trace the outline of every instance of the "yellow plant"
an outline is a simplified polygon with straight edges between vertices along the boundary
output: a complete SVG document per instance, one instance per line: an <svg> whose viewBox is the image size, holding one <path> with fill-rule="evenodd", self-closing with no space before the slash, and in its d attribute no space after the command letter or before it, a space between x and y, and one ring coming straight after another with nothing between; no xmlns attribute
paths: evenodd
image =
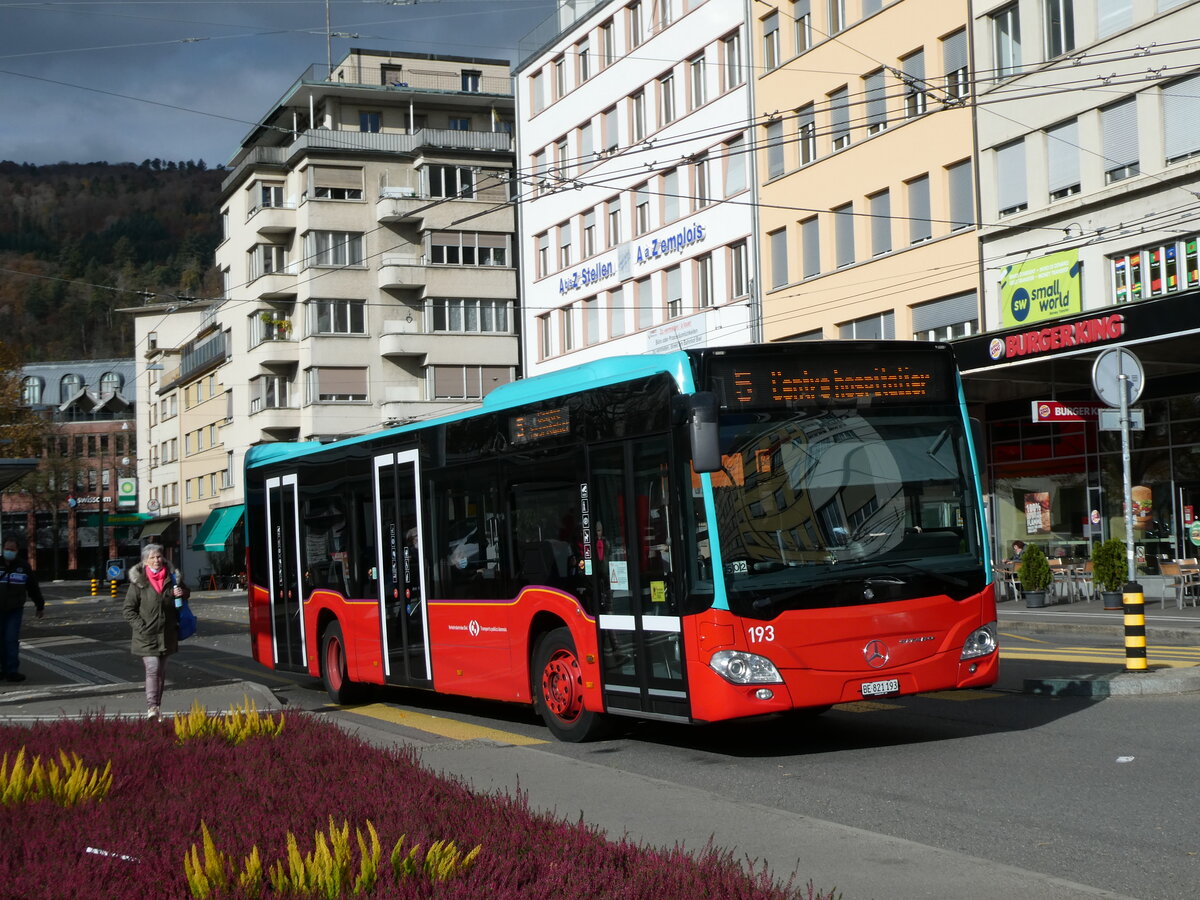
<svg viewBox="0 0 1200 900"><path fill-rule="evenodd" d="M445 881L468 870L473 864L481 851L480 844L464 856L453 841L446 842L438 841L433 842L425 856L423 864L418 864L417 859L421 845L415 845L405 854L402 848L407 835L402 835L395 845L391 854L391 858L394 874L397 880L407 877L411 877L423 870L430 879L436 881Z"/></svg>
<svg viewBox="0 0 1200 900"><path fill-rule="evenodd" d="M53 761L43 764L41 756L35 756L27 769L25 758L25 747L17 752L10 770L7 752L0 763L0 804L6 805L48 799L65 807L75 805L88 800L100 800L110 791L112 783L111 760L102 771L85 767L80 757L74 753L69 757L63 750L59 751L59 764Z"/></svg>
<svg viewBox="0 0 1200 900"><path fill-rule="evenodd" d="M244 695L244 703L240 706L233 706L225 716L209 716L206 708L197 701L193 702L190 713L174 718L174 727L177 740L182 743L190 739L208 736L218 736L235 745L251 737L262 735L276 738L282 731L285 724L283 715L276 717L260 714L254 702Z"/></svg>

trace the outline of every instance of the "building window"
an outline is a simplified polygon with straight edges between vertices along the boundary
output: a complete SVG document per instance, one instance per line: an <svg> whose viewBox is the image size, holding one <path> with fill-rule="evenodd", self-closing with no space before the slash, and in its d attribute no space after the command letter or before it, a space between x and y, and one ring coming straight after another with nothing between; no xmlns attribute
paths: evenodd
<svg viewBox="0 0 1200 900"><path fill-rule="evenodd" d="M634 144L643 141L646 135L645 122L645 96L644 91L638 91L630 97L631 123L631 132Z"/></svg>
<svg viewBox="0 0 1200 900"><path fill-rule="evenodd" d="M549 244L549 237L548 233L544 233L536 237L536 271L539 278L547 276L550 271L548 258Z"/></svg>
<svg viewBox="0 0 1200 900"><path fill-rule="evenodd" d="M619 196L608 200L606 204L607 216L607 245L610 249L621 242L621 201Z"/></svg>
<svg viewBox="0 0 1200 900"><path fill-rule="evenodd" d="M839 337L844 340L895 340L894 312L887 312L866 317L839 325Z"/></svg>
<svg viewBox="0 0 1200 900"><path fill-rule="evenodd" d="M1180 239L1157 245L1140 247L1134 250L1109 257L1112 275L1113 302L1122 303L1200 288L1200 258L1197 251L1198 239L1196 233Z"/></svg>
<svg viewBox="0 0 1200 900"><path fill-rule="evenodd" d="M864 90L866 101L866 129L868 134L872 135L883 131L887 126L887 114L885 80L885 72L880 68L864 77Z"/></svg>
<svg viewBox="0 0 1200 900"><path fill-rule="evenodd" d="M819 275L821 271L820 263L819 221L815 216L800 222L802 247L803 278L809 278Z"/></svg>
<svg viewBox="0 0 1200 900"><path fill-rule="evenodd" d="M311 300L309 306L312 325L310 333L325 335L366 335L365 314L365 302L358 300Z"/></svg>
<svg viewBox="0 0 1200 900"><path fill-rule="evenodd" d="M890 191L885 190L868 197L871 219L872 256L879 256L892 251Z"/></svg>
<svg viewBox="0 0 1200 900"><path fill-rule="evenodd" d="M736 31L723 39L721 43L723 73L722 80L723 91L729 91L743 83L744 77L742 68L740 31Z"/></svg>
<svg viewBox="0 0 1200 900"><path fill-rule="evenodd" d="M762 24L763 58L764 68L769 71L778 67L781 61L779 31L779 17L777 12L772 12L761 20Z"/></svg>
<svg viewBox="0 0 1200 900"><path fill-rule="evenodd" d="M615 337L623 335L625 331L626 310L625 306L624 289L619 287L611 291L608 296L609 324L610 336Z"/></svg>
<svg viewBox="0 0 1200 900"><path fill-rule="evenodd" d="M497 387L510 382L512 377L509 367L483 366L431 366L427 381L431 386L431 400L480 400Z"/></svg>
<svg viewBox="0 0 1200 900"><path fill-rule="evenodd" d="M994 59L994 68L998 79L1006 78L1019 73L1021 69L1021 37L1018 5L1014 3L991 15Z"/></svg>
<svg viewBox="0 0 1200 900"><path fill-rule="evenodd" d="M1104 156L1105 180L1110 184L1139 174L1138 139L1136 97L1131 97L1124 101L1101 109L1102 152Z"/></svg>
<svg viewBox="0 0 1200 900"><path fill-rule="evenodd" d="M672 10L672 4L673 0L653 0L654 25L656 33L661 31L670 25L673 21Z"/></svg>
<svg viewBox="0 0 1200 900"><path fill-rule="evenodd" d="M531 89L533 113L535 114L546 108L545 83L541 71L534 73L531 77Z"/></svg>
<svg viewBox="0 0 1200 900"><path fill-rule="evenodd" d="M597 297L593 297L583 300L583 306L584 314L583 318L584 332L584 342L588 347L597 343L602 339L600 325L600 307Z"/></svg>
<svg viewBox="0 0 1200 900"><path fill-rule="evenodd" d="M1162 90L1165 158L1168 165L1200 154L1200 76L1193 76L1165 86Z"/></svg>
<svg viewBox="0 0 1200 900"><path fill-rule="evenodd" d="M259 197L257 206L265 208L280 208L285 206L284 195L284 185L281 183L265 182L258 182Z"/></svg>
<svg viewBox="0 0 1200 900"><path fill-rule="evenodd" d="M996 163L998 210L1000 215L1009 215L1025 210L1028 204L1026 184L1025 153L1024 141L1022 139L996 148Z"/></svg>
<svg viewBox="0 0 1200 900"><path fill-rule="evenodd" d="M674 221L680 217L680 190L678 169L672 169L662 175L663 222L668 223Z"/></svg>
<svg viewBox="0 0 1200 900"><path fill-rule="evenodd" d="M559 100L563 98L567 91L566 83L565 64L565 58L560 56L552 62L554 75L555 93L555 99Z"/></svg>
<svg viewBox="0 0 1200 900"><path fill-rule="evenodd" d="M292 309L290 305L285 308L274 308L255 312L251 314L249 323L250 341L250 346L254 347L265 341L280 341L292 339Z"/></svg>
<svg viewBox="0 0 1200 900"><path fill-rule="evenodd" d="M251 400L250 407L251 415L265 409L286 408L290 407L290 381L286 376L274 375L268 375L252 379L250 383Z"/></svg>
<svg viewBox="0 0 1200 900"><path fill-rule="evenodd" d="M616 60L615 37L615 31L612 20L608 20L599 27L601 48L600 65L603 69L609 66Z"/></svg>
<svg viewBox="0 0 1200 900"><path fill-rule="evenodd" d="M839 268L853 264L856 260L855 251L854 218L852 204L846 204L832 210L835 228L835 249L836 257L835 264Z"/></svg>
<svg viewBox="0 0 1200 900"><path fill-rule="evenodd" d="M783 123L781 118L765 126L767 157L767 173L769 178L775 178L784 174L785 170L783 135Z"/></svg>
<svg viewBox="0 0 1200 900"><path fill-rule="evenodd" d="M921 176L906 183L907 190L910 244L920 243L931 239L932 235L930 185L928 176Z"/></svg>
<svg viewBox="0 0 1200 900"><path fill-rule="evenodd" d="M593 129L591 121L588 121L580 126L579 133L580 152L579 163L582 166L589 166L595 161L596 157L594 146Z"/></svg>
<svg viewBox="0 0 1200 900"><path fill-rule="evenodd" d="M360 131L365 132L377 133L381 131L381 112L377 111L360 111L359 118Z"/></svg>
<svg viewBox="0 0 1200 900"><path fill-rule="evenodd" d="M905 95L904 101L906 118L913 118L924 114L927 110L927 86L925 80L925 72L924 51L920 50L901 60L904 75Z"/></svg>
<svg viewBox="0 0 1200 900"><path fill-rule="evenodd" d="M707 206L712 202L711 179L711 161L707 155L703 155L695 159L693 166L695 209L699 210Z"/></svg>
<svg viewBox="0 0 1200 900"><path fill-rule="evenodd" d="M635 202L635 236L640 236L648 232L651 228L650 217L650 202L648 185L644 183L634 188Z"/></svg>
<svg viewBox="0 0 1200 900"><path fill-rule="evenodd" d="M743 240L730 245L728 249L728 257L730 292L730 298L739 298L749 294L749 271L748 244Z"/></svg>
<svg viewBox="0 0 1200 900"><path fill-rule="evenodd" d="M848 146L850 142L849 112L847 88L844 86L832 92L828 96L831 119L831 137L832 149L836 151Z"/></svg>
<svg viewBox="0 0 1200 900"><path fill-rule="evenodd" d="M583 83L590 79L591 75L590 41L586 38L575 45L575 49L577 60L577 70L579 83Z"/></svg>
<svg viewBox="0 0 1200 900"><path fill-rule="evenodd" d="M309 402L359 402L367 400L367 368L335 367L315 367L306 370Z"/></svg>
<svg viewBox="0 0 1200 900"><path fill-rule="evenodd" d="M965 29L953 33L942 40L942 47L945 76L945 91L949 97L961 99L966 98L970 92L968 49Z"/></svg>
<svg viewBox="0 0 1200 900"><path fill-rule="evenodd" d="M815 114L815 109L812 103L797 109L795 116L797 123L797 140L800 166L804 166L814 161L817 155Z"/></svg>
<svg viewBox="0 0 1200 900"><path fill-rule="evenodd" d="M771 258L771 288L776 289L786 286L788 282L788 263L787 232L785 228L767 234Z"/></svg>
<svg viewBox="0 0 1200 900"><path fill-rule="evenodd" d="M1098 37L1104 37L1129 27L1132 23L1132 0L1097 0Z"/></svg>
<svg viewBox="0 0 1200 900"><path fill-rule="evenodd" d="M592 256L597 252L596 230L596 213L594 208L585 212L583 219L583 258L588 258Z"/></svg>
<svg viewBox="0 0 1200 900"><path fill-rule="evenodd" d="M795 51L797 55L809 50L813 46L812 29L811 0L793 0L792 9L792 17L794 21L794 31Z"/></svg>
<svg viewBox="0 0 1200 900"><path fill-rule="evenodd" d="M571 165L571 160L569 150L569 143L567 137L563 135L555 144L555 153L556 169L558 176L562 179L566 179L570 177Z"/></svg>
<svg viewBox="0 0 1200 900"><path fill-rule="evenodd" d="M571 252L572 240L570 222L564 222L557 226L559 248L558 261L560 270L568 268L571 264Z"/></svg>
<svg viewBox="0 0 1200 900"><path fill-rule="evenodd" d="M429 239L429 256L431 264L475 266L508 266L508 235L472 232L431 232Z"/></svg>
<svg viewBox="0 0 1200 900"><path fill-rule="evenodd" d="M702 309L712 306L714 301L713 286L713 263L711 254L705 254L696 258L693 262L693 292L697 308Z"/></svg>
<svg viewBox="0 0 1200 900"><path fill-rule="evenodd" d="M560 333L562 341L562 348L564 353L572 351L575 346L575 326L574 322L575 316L575 306L572 304L559 309L560 321Z"/></svg>
<svg viewBox="0 0 1200 900"><path fill-rule="evenodd" d="M634 48L640 46L644 39L644 34L642 16L642 10L640 2L633 2L627 8L627 19L629 35L629 47Z"/></svg>
<svg viewBox="0 0 1200 900"><path fill-rule="evenodd" d="M674 80L673 72L668 72L659 78L658 84L659 120L660 126L668 125L676 119Z"/></svg>
<svg viewBox="0 0 1200 900"><path fill-rule="evenodd" d="M450 131L469 131L471 127L470 117L464 117L450 116L448 122Z"/></svg>
<svg viewBox="0 0 1200 900"><path fill-rule="evenodd" d="M77 374L69 374L64 376L60 379L59 402L64 403L74 397L83 388L83 380L81 376Z"/></svg>
<svg viewBox="0 0 1200 900"><path fill-rule="evenodd" d="M745 156L746 152L744 139L740 137L725 144L723 148L723 154L725 158L725 197L729 198L746 190L747 186L746 161Z"/></svg>
<svg viewBox="0 0 1200 900"><path fill-rule="evenodd" d="M41 378L36 376L24 376L21 381L21 403L24 405L35 405L42 403L43 389L43 382Z"/></svg>
<svg viewBox="0 0 1200 900"><path fill-rule="evenodd" d="M1050 200L1055 201L1080 193L1081 187L1078 123L1073 119L1065 123L1046 129L1048 176L1048 185Z"/></svg>
<svg viewBox="0 0 1200 900"><path fill-rule="evenodd" d="M950 209L950 228L952 232L971 227L975 225L974 204L974 190L971 160L965 160L947 167L949 203Z"/></svg>
<svg viewBox="0 0 1200 900"><path fill-rule="evenodd" d="M680 317L683 313L683 295L681 266L675 265L665 270L666 297L665 295L667 319Z"/></svg>
<svg viewBox="0 0 1200 900"><path fill-rule="evenodd" d="M688 63L689 79L689 109L694 110L706 103L706 67L704 55L693 57Z"/></svg>
<svg viewBox="0 0 1200 900"><path fill-rule="evenodd" d="M638 330L649 328L654 324L652 283L650 278L643 278L636 282L637 319L636 323Z"/></svg>
<svg viewBox="0 0 1200 900"><path fill-rule="evenodd" d="M1073 0L1044 0L1046 49L1046 59L1052 59L1071 51L1075 48L1073 11Z"/></svg>
<svg viewBox="0 0 1200 900"><path fill-rule="evenodd" d="M616 107L611 107L602 113L602 150L607 153L615 151L619 145L619 133Z"/></svg>
<svg viewBox="0 0 1200 900"><path fill-rule="evenodd" d="M911 312L915 340L946 341L978 333L979 329L977 294L973 291L913 306Z"/></svg>
<svg viewBox="0 0 1200 900"><path fill-rule="evenodd" d="M828 34L831 36L835 35L844 30L846 21L845 14L845 0L828 0L828 23L829 21Z"/></svg>
<svg viewBox="0 0 1200 900"><path fill-rule="evenodd" d="M357 266L363 264L363 237L361 233L322 231L308 232L308 259L311 266Z"/></svg>
<svg viewBox="0 0 1200 900"><path fill-rule="evenodd" d="M285 273L288 267L286 246L277 244L257 244L250 254L250 280L254 280L264 275Z"/></svg>
<svg viewBox="0 0 1200 900"><path fill-rule="evenodd" d="M428 196L440 198L455 198L472 199L475 195L475 174L473 168L447 165L430 165L425 167L428 183Z"/></svg>
<svg viewBox="0 0 1200 900"><path fill-rule="evenodd" d="M550 317L548 312L537 317L537 324L539 347L539 359L544 360L549 359L553 356L552 349L552 339Z"/></svg>

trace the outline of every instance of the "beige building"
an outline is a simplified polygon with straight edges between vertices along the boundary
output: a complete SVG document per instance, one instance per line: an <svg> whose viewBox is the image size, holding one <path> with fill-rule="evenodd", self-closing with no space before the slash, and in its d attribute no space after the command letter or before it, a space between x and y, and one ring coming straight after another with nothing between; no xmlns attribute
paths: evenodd
<svg viewBox="0 0 1200 900"><path fill-rule="evenodd" d="M758 0L752 6L760 213L760 265L763 299L763 333L766 340L853 338L946 339L974 333L979 329L978 273L972 119L966 100L971 90L967 3L921 0L885 3L880 0Z"/></svg>
<svg viewBox="0 0 1200 900"><path fill-rule="evenodd" d="M158 399L156 420L143 423L160 453L149 474L162 511L178 509L179 538L188 577L238 563L236 522L244 495L240 472L247 447L269 441L325 439L364 433L384 425L452 412L514 378L518 362L514 220L511 203L513 97L507 61L352 49L340 63L308 69L268 111L234 154L221 194L223 238L215 257L224 279L223 298L137 310L137 345L155 367L139 373L139 385Z"/></svg>

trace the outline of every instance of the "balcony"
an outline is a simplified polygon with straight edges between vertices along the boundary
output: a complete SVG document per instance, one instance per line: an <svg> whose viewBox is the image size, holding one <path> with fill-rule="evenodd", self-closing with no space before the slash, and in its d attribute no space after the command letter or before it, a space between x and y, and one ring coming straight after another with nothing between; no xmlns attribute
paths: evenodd
<svg viewBox="0 0 1200 900"><path fill-rule="evenodd" d="M252 225L258 234L267 235L275 235L293 232L296 227L296 212L294 204L282 204L284 205L266 207L260 206L251 210L247 218L247 223Z"/></svg>
<svg viewBox="0 0 1200 900"><path fill-rule="evenodd" d="M422 257L382 256L377 285L382 289L424 289L426 282L426 274L427 270Z"/></svg>
<svg viewBox="0 0 1200 900"><path fill-rule="evenodd" d="M416 357L421 365L517 365L517 338L510 334L472 334L456 332L422 333L400 330L389 332L386 328L380 339L380 354L386 358Z"/></svg>
<svg viewBox="0 0 1200 900"><path fill-rule="evenodd" d="M265 407L256 411L252 403L250 418L251 427L261 430L273 439L282 439L290 432L294 432L298 430L300 422L299 410L291 407Z"/></svg>
<svg viewBox="0 0 1200 900"><path fill-rule="evenodd" d="M254 291L259 299L266 300L283 300L295 298L297 292L295 267L290 265L286 271L258 275L251 283L250 290Z"/></svg>
<svg viewBox="0 0 1200 900"><path fill-rule="evenodd" d="M255 365L264 366L296 365L299 360L299 342L293 339L274 338L263 340L248 351L248 360Z"/></svg>
<svg viewBox="0 0 1200 900"><path fill-rule="evenodd" d="M516 270L502 266L427 265L424 257L399 257L383 256L379 273L379 288L384 289L405 289L420 290L429 296L450 296L489 299L514 299L517 295Z"/></svg>
<svg viewBox="0 0 1200 900"><path fill-rule="evenodd" d="M514 214L511 206L491 200L453 199L418 195L403 188L383 187L376 203L376 219L380 224L395 223L415 224L421 230L449 230L462 220L470 220L472 229L483 231L510 232L514 230Z"/></svg>

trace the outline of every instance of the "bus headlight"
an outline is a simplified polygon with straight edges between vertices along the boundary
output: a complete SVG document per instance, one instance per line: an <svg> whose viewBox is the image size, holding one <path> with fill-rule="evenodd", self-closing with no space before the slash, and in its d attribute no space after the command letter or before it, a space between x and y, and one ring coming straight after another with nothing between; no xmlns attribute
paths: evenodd
<svg viewBox="0 0 1200 900"><path fill-rule="evenodd" d="M988 655L993 653L997 650L996 623L992 622L972 632L968 637L964 644L961 656L962 661Z"/></svg>
<svg viewBox="0 0 1200 900"><path fill-rule="evenodd" d="M713 654L709 664L711 668L724 678L735 684L782 683L783 679L772 662L763 656L736 650L721 650Z"/></svg>

